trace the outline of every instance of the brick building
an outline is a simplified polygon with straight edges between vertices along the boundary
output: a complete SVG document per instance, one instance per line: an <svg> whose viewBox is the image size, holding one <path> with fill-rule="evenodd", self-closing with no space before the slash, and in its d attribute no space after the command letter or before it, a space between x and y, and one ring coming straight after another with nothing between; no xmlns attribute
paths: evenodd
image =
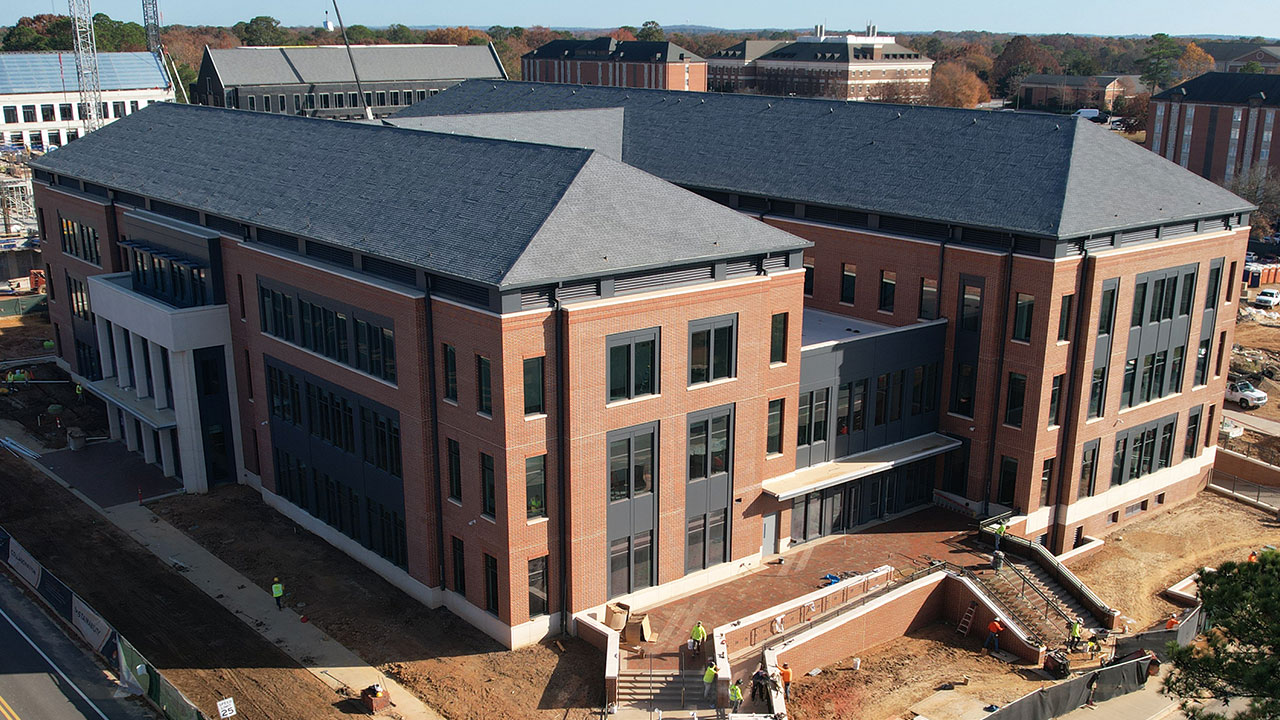
<svg viewBox="0 0 1280 720"><path fill-rule="evenodd" d="M1025 107L1047 107L1076 109L1084 107L1110 110L1117 99L1132 97L1143 91L1138 75L1101 75L1093 76L1047 75L1037 74L1028 76L1021 82L1021 105Z"/></svg>
<svg viewBox="0 0 1280 720"><path fill-rule="evenodd" d="M521 58L523 79L530 82L565 83L603 86L702 91L707 90L707 61L682 47L666 41L620 41L608 36L587 40L564 39L552 41L527 53Z"/></svg>
<svg viewBox="0 0 1280 720"><path fill-rule="evenodd" d="M1220 72L1238 71L1238 67L1244 63L1234 63L1238 59L1262 47L1266 47L1266 43L1234 42L1214 42L1197 40L1196 43L1198 47L1210 55L1214 61L1213 71Z"/></svg>
<svg viewBox="0 0 1280 720"><path fill-rule="evenodd" d="M1239 54L1230 56L1224 63L1226 72L1244 72L1245 66L1251 63L1255 63L1262 68L1262 74L1275 74L1280 73L1280 46L1273 45L1250 48ZM1218 64L1215 60L1215 70Z"/></svg>
<svg viewBox="0 0 1280 720"><path fill-rule="evenodd" d="M1016 530L1061 552L1089 535L1196 492L1210 469L1235 299L1229 284L1247 232L1247 203L1088 123L1056 117L754 97L670 93L488 81L463 84L422 103L387 127L174 105L153 108L34 163L60 362L110 403L118 435L195 490L233 480L260 487L267 502L430 605L443 605L512 647L568 627L571 616L617 598L641 606L727 578L806 541L864 527L931 501L976 513L1012 510ZM580 150L558 130L553 146L461 135L474 123L478 134L534 140L558 120L588 128ZM207 336L183 335L190 310L205 313ZM229 158L215 140L229 135L252 146ZM164 430L178 442L178 464L163 458ZM342 168L331 169L330 147L344 147Z"/></svg>
<svg viewBox="0 0 1280 720"><path fill-rule="evenodd" d="M191 104L338 119L363 118L366 105L375 117L386 116L464 79L505 79L507 75L492 44L477 46L429 45L401 45L351 46L351 56L343 45L300 47L243 47L214 50L206 46L196 80L190 86ZM359 84L352 69L353 62L359 73Z"/></svg>
<svg viewBox="0 0 1280 720"><path fill-rule="evenodd" d="M874 26L868 26L866 35L828 35L822 26L817 26L813 36L803 36L792 42L777 43L770 49L764 41L747 41L726 49L708 59L708 88L713 91L757 93L767 95L835 98L845 100L863 100L877 95L877 86L892 83L906 85L909 94L923 96L928 86L934 61L897 43L893 36L879 36Z"/></svg>
<svg viewBox="0 0 1280 720"><path fill-rule="evenodd" d="M1150 103L1146 148L1214 182L1230 182L1233 178L1253 172L1275 172L1280 164L1280 132L1275 123L1280 112L1280 75L1210 72L1153 96Z"/></svg>

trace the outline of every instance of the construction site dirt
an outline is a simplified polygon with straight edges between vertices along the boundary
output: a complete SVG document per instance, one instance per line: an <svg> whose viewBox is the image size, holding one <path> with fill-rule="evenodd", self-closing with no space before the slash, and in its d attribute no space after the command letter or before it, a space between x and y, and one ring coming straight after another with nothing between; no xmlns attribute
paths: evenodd
<svg viewBox="0 0 1280 720"><path fill-rule="evenodd" d="M0 317L0 362L52 354L52 350L45 348L44 343L53 339L53 330L47 315L43 313L34 313L13 317Z"/></svg>
<svg viewBox="0 0 1280 720"><path fill-rule="evenodd" d="M583 718L595 716L603 699L603 655L595 648L570 636L510 652L447 610L431 610L265 504L252 487L227 485L206 496L175 496L152 504L152 510L264 589L276 575L285 582L289 604L303 607L311 622L375 667L397 680L439 713L452 720L507 718Z"/></svg>
<svg viewBox="0 0 1280 720"><path fill-rule="evenodd" d="M98 611L208 717L217 717L216 701L232 696L242 716L278 720L307 720L343 717L345 701L259 634L54 481L8 453L0 451L0 525L4 526L29 552Z"/></svg>
<svg viewBox="0 0 1280 720"><path fill-rule="evenodd" d="M1049 682L1028 667L1011 665L981 653L983 635L976 633L963 638L957 635L954 626L938 622L881 645L862 655L860 669L853 670L853 658L825 668L818 676L801 676L793 684L787 711L794 720L883 720L913 716L909 709L950 683L954 688L943 692L955 695L953 705L963 697L979 707L989 704L1003 705Z"/></svg>
<svg viewBox="0 0 1280 720"><path fill-rule="evenodd" d="M1107 603L1132 620L1131 630L1142 630L1162 620L1179 608L1162 597L1164 590L1202 567L1212 567L1224 561L1244 561L1250 551L1267 544L1280 545L1280 523L1263 511L1206 491L1183 504L1130 524L1106 538L1105 547L1071 567L1073 572Z"/></svg>

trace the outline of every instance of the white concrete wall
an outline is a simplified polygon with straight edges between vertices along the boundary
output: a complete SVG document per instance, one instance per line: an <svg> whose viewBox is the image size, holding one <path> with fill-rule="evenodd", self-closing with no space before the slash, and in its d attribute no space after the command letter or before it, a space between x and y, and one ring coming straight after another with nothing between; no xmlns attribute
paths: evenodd
<svg viewBox="0 0 1280 720"><path fill-rule="evenodd" d="M23 144L29 148L33 146L33 137L39 134L46 149L51 146L67 144L70 131L74 130L80 135L84 135L84 123L78 113L79 94L75 89L75 66L66 67L69 92L28 93L0 95L0 132L3 136L1 144L10 144L15 134L21 134ZM154 102L175 101L174 89L155 88L132 90L103 90L102 101L108 105L108 114L112 113L112 102L125 102L125 115L132 114L131 102L137 101L141 109ZM22 107L29 105L36 106L36 122L23 122ZM56 119L51 122L43 121L41 111L41 105L53 105ZM4 122L3 107L16 107L18 123ZM58 105L71 104L72 119L61 119ZM115 117L103 118L104 125L114 121Z"/></svg>

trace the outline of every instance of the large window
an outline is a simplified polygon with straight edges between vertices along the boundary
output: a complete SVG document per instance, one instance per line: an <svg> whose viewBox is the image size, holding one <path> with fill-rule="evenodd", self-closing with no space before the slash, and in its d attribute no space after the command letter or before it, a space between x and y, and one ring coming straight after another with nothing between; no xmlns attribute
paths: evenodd
<svg viewBox="0 0 1280 720"><path fill-rule="evenodd" d="M348 349L348 319L345 313L340 312L303 300L299 300L299 310L301 346L344 364L349 364Z"/></svg>
<svg viewBox="0 0 1280 720"><path fill-rule="evenodd" d="M609 596L613 597L646 588L652 586L653 564L652 531L644 531L633 536L616 539L609 543Z"/></svg>
<svg viewBox="0 0 1280 720"><path fill-rule="evenodd" d="M544 394L544 357L524 358L523 368L524 415L533 415L545 413Z"/></svg>
<svg viewBox="0 0 1280 720"><path fill-rule="evenodd" d="M659 375L658 349L659 329L654 328L645 330L612 335L607 338L608 388L608 401L615 401L659 393L658 379Z"/></svg>
<svg viewBox="0 0 1280 720"><path fill-rule="evenodd" d="M1107 288L1102 291L1099 312L1099 318L1098 335L1108 335L1113 331L1116 303L1116 290L1113 288Z"/></svg>
<svg viewBox="0 0 1280 720"><path fill-rule="evenodd" d="M356 342L356 368L392 383L396 382L396 368L394 331L390 328L385 328L371 322L357 319L354 323Z"/></svg>
<svg viewBox="0 0 1280 720"><path fill-rule="evenodd" d="M546 481L545 477L546 461L546 455L526 458L525 465L526 484L527 518L545 517L547 513L546 502Z"/></svg>
<svg viewBox="0 0 1280 720"><path fill-rule="evenodd" d="M1015 304L1015 313L1012 339L1017 341L1028 342L1031 336L1032 322L1034 311L1034 296L1017 292Z"/></svg>
<svg viewBox="0 0 1280 720"><path fill-rule="evenodd" d="M444 398L457 403L458 397L456 349L451 345L447 344L442 344L442 354L444 370Z"/></svg>
<svg viewBox="0 0 1280 720"><path fill-rule="evenodd" d="M803 293L806 296L813 296L814 292L814 274L815 274L813 262L806 258L803 265L804 270Z"/></svg>
<svg viewBox="0 0 1280 720"><path fill-rule="evenodd" d="M804 447L825 441L827 433L828 398L829 389L822 389L800 393L797 417L797 447Z"/></svg>
<svg viewBox="0 0 1280 720"><path fill-rule="evenodd" d="M690 323L689 385L694 385L735 376L736 334L737 315L728 315Z"/></svg>
<svg viewBox="0 0 1280 720"><path fill-rule="evenodd" d="M896 281L896 272L890 271L881 271L879 291L879 296L878 309L882 311L893 312L895 305Z"/></svg>
<svg viewBox="0 0 1280 720"><path fill-rule="evenodd" d="M1060 343L1069 340L1071 313L1074 297L1073 295L1064 295L1061 302L1058 324L1058 333L1057 338Z"/></svg>
<svg viewBox="0 0 1280 720"><path fill-rule="evenodd" d="M650 424L610 433L608 443L609 477L609 498L611 502L626 500L652 493L655 487L655 453L656 425Z"/></svg>
<svg viewBox="0 0 1280 720"><path fill-rule="evenodd" d="M61 249L64 254L71 255L94 265L101 266L99 237L95 227L64 217L59 213L61 236Z"/></svg>
<svg viewBox="0 0 1280 720"><path fill-rule="evenodd" d="M784 399L776 399L770 401L768 408L766 449L767 454L776 454L782 452L782 436Z"/></svg>
<svg viewBox="0 0 1280 720"><path fill-rule="evenodd" d="M365 462L396 477L402 477L400 426L398 420L365 407L360 408Z"/></svg>
<svg viewBox="0 0 1280 720"><path fill-rule="evenodd" d="M548 600L548 581L547 572L549 555L529 560L528 566L529 612L530 618L548 614L549 605Z"/></svg>
<svg viewBox="0 0 1280 720"><path fill-rule="evenodd" d="M1185 349L1184 345L1173 348L1172 358L1170 362L1170 385L1169 392L1174 393L1178 393L1182 391L1183 381L1183 377L1185 373L1184 363Z"/></svg>
<svg viewBox="0 0 1280 720"><path fill-rule="evenodd" d="M770 363L785 363L787 359L787 347L788 313L773 314L771 320L770 351Z"/></svg>
<svg viewBox="0 0 1280 720"><path fill-rule="evenodd" d="M491 360L481 355L476 355L477 411L486 414L492 414Z"/></svg>
<svg viewBox="0 0 1280 720"><path fill-rule="evenodd" d="M727 509L720 509L688 518L686 522L686 572L697 571L724 562L727 545Z"/></svg>
<svg viewBox="0 0 1280 720"><path fill-rule="evenodd" d="M311 434L349 453L355 453L354 413L352 405L348 399L311 383L307 381L306 386L308 410Z"/></svg>
<svg viewBox="0 0 1280 720"><path fill-rule="evenodd" d="M857 265L845 262L842 266L842 270L840 292L840 302L848 304L855 304L856 293Z"/></svg>
<svg viewBox="0 0 1280 720"><path fill-rule="evenodd" d="M1106 367L1099 367L1094 369L1090 389L1090 394L1088 416L1090 419L1102 416L1104 412L1106 381L1106 377L1107 371Z"/></svg>
<svg viewBox="0 0 1280 720"><path fill-rule="evenodd" d="M465 560L464 545L463 541L456 537L451 537L452 551L453 591L464 596L466 592L465 575Z"/></svg>
<svg viewBox="0 0 1280 720"><path fill-rule="evenodd" d="M495 477L494 458L486 453L480 453L480 466L482 509L482 514L492 518L496 517L496 496Z"/></svg>
<svg viewBox="0 0 1280 720"><path fill-rule="evenodd" d="M731 459L730 443L730 414L726 413L695 421L689 425L688 438L688 479L692 481L728 473Z"/></svg>
<svg viewBox="0 0 1280 720"><path fill-rule="evenodd" d="M1199 454L1199 448L1198 441L1200 422L1200 417L1199 406L1193 410L1188 419L1188 422L1184 444L1184 459L1189 459L1195 457Z"/></svg>
<svg viewBox="0 0 1280 720"><path fill-rule="evenodd" d="M272 366L266 366L267 391L271 414L291 424L300 426L303 421L303 411L301 401L301 386L299 380L292 374Z"/></svg>
<svg viewBox="0 0 1280 720"><path fill-rule="evenodd" d="M496 558L484 553L485 599L486 609L490 614L499 615L499 599L498 564Z"/></svg>
<svg viewBox="0 0 1280 720"><path fill-rule="evenodd" d="M1001 456L1000 471L996 502L1010 506L1015 502L1018 467L1018 459L1008 456Z"/></svg>
<svg viewBox="0 0 1280 720"><path fill-rule="evenodd" d="M1006 407L1005 424L1020 428L1022 424L1022 419L1025 402L1025 394L1027 378L1024 374L1010 372L1009 377Z"/></svg>
<svg viewBox="0 0 1280 720"><path fill-rule="evenodd" d="M924 320L937 320L939 303L937 281L930 278L922 278L920 288L918 318Z"/></svg>
<svg viewBox="0 0 1280 720"><path fill-rule="evenodd" d="M1111 486L1114 487L1123 484L1125 480L1124 475L1124 464L1127 456L1128 436L1121 435L1116 437L1114 445L1113 458L1113 465L1111 477Z"/></svg>
<svg viewBox="0 0 1280 720"><path fill-rule="evenodd" d="M461 455L459 442L447 438L447 467L449 491L449 497L460 502L462 498Z"/></svg>

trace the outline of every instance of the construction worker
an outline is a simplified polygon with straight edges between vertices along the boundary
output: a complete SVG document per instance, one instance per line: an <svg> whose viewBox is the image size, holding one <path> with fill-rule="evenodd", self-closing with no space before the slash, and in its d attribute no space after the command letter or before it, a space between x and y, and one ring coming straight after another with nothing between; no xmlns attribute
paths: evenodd
<svg viewBox="0 0 1280 720"><path fill-rule="evenodd" d="M283 586L278 577L274 577L271 589L272 595L275 600L278 610L283 610Z"/></svg>
<svg viewBox="0 0 1280 720"><path fill-rule="evenodd" d="M999 550L1001 540L1002 540L1008 530L1008 524L1002 521L995 531L995 549Z"/></svg>
<svg viewBox="0 0 1280 720"><path fill-rule="evenodd" d="M793 674L793 672L789 666L789 664L784 662L780 671L780 675L783 686L785 699L790 699L790 690Z"/></svg>
<svg viewBox="0 0 1280 720"><path fill-rule="evenodd" d="M76 400L78 404L82 404L84 400L83 386L78 382L75 387Z"/></svg>
<svg viewBox="0 0 1280 720"><path fill-rule="evenodd" d="M711 696L718 672L718 668L714 659L709 659L703 676L704 688L703 700Z"/></svg>
<svg viewBox="0 0 1280 720"><path fill-rule="evenodd" d="M1069 631L1068 650L1074 652L1078 649L1081 642L1082 634L1082 618L1076 618L1071 621Z"/></svg>
<svg viewBox="0 0 1280 720"><path fill-rule="evenodd" d="M16 376L14 370L8 370L5 376L6 389L11 392L16 392Z"/></svg>
<svg viewBox="0 0 1280 720"><path fill-rule="evenodd" d="M733 713L738 713L743 701L743 695L741 687L742 680L739 677L730 688L729 697L732 710Z"/></svg>
<svg viewBox="0 0 1280 720"><path fill-rule="evenodd" d="M694 654L700 653L702 644L705 640L707 636L707 632L701 621L697 621L692 629L690 637L693 643L691 649Z"/></svg>
<svg viewBox="0 0 1280 720"><path fill-rule="evenodd" d="M767 699L768 695L768 684L769 680L767 672L763 663L760 663L752 678L751 700L755 701L757 697L761 700Z"/></svg>
<svg viewBox="0 0 1280 720"><path fill-rule="evenodd" d="M1251 551L1247 559L1247 562L1254 563L1258 562L1258 554L1256 550Z"/></svg>
<svg viewBox="0 0 1280 720"><path fill-rule="evenodd" d="M1165 624L1166 629L1175 629L1178 625L1177 613L1171 613Z"/></svg>
<svg viewBox="0 0 1280 720"><path fill-rule="evenodd" d="M992 647L991 653L999 653L999 634L1005 630L1005 628L998 618L994 618L988 625L989 634L983 645L984 651L990 644Z"/></svg>

